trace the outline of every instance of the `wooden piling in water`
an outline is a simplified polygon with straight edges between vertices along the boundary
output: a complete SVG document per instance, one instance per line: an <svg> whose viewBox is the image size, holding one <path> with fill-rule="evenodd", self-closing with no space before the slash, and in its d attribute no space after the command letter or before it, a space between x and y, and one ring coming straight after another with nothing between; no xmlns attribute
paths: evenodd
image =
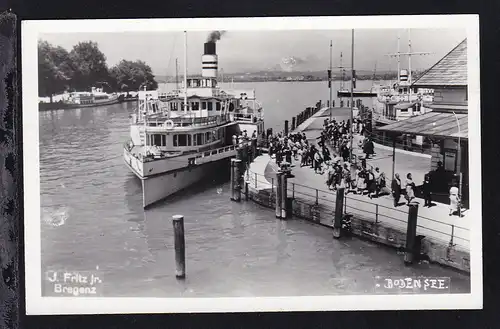
<svg viewBox="0 0 500 329"><path fill-rule="evenodd" d="M283 172L280 171L276 173L276 177L275 198L275 214L276 218L281 218L282 214L282 190L281 185L282 187L282 182Z"/></svg>
<svg viewBox="0 0 500 329"><path fill-rule="evenodd" d="M178 279L184 279L186 274L185 257L185 248L184 225L184 215L174 215L172 218L174 233L174 245L175 255L176 269L175 274Z"/></svg>
<svg viewBox="0 0 500 329"><path fill-rule="evenodd" d="M284 125L284 130L285 136L288 135L289 129L289 121L287 120L285 120Z"/></svg>
<svg viewBox="0 0 500 329"><path fill-rule="evenodd" d="M292 131L295 130L296 126L296 117L292 117L292 124L291 129Z"/></svg>
<svg viewBox="0 0 500 329"><path fill-rule="evenodd" d="M344 194L345 189L342 187L337 189L336 195L335 212L334 222L333 233L333 237L337 239L341 237L341 230L343 214Z"/></svg>
<svg viewBox="0 0 500 329"><path fill-rule="evenodd" d="M281 180L281 187L280 185L281 191L281 219L286 219L287 217L287 173L282 173Z"/></svg>
<svg viewBox="0 0 500 329"><path fill-rule="evenodd" d="M409 206L408 215L407 229L406 244L406 248L404 257L404 261L405 265L409 265L413 263L416 255L415 254L416 233L418 212L418 202L410 202Z"/></svg>
<svg viewBox="0 0 500 329"><path fill-rule="evenodd" d="M231 159L231 180L230 184L231 188L231 200L233 201L240 202L241 200L241 176L242 172L241 171L242 161L239 159Z"/></svg>

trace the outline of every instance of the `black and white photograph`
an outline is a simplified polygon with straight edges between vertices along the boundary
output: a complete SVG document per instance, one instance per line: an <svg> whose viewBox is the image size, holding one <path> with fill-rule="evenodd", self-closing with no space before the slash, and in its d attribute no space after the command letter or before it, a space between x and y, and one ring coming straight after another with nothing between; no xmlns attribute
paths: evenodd
<svg viewBox="0 0 500 329"><path fill-rule="evenodd" d="M26 21L22 22L23 118L26 305L27 314L72 314L434 309L473 309L482 308L481 165L479 75L479 18L473 15L440 15L436 16L388 16L191 19L78 20Z"/></svg>

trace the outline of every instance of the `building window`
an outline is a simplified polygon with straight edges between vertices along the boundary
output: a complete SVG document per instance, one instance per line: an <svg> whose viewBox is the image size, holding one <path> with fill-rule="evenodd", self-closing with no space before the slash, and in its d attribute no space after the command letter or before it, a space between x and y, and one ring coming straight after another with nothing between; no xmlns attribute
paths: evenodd
<svg viewBox="0 0 500 329"><path fill-rule="evenodd" d="M208 111L212 111L213 109L213 104L210 100L210 103L209 101L207 105L208 107Z"/></svg>
<svg viewBox="0 0 500 329"><path fill-rule="evenodd" d="M216 104L216 111L221 111L221 103L217 101Z"/></svg>
<svg viewBox="0 0 500 329"><path fill-rule="evenodd" d="M207 102L205 101L203 102L202 103L202 110L206 110L207 108Z"/></svg>

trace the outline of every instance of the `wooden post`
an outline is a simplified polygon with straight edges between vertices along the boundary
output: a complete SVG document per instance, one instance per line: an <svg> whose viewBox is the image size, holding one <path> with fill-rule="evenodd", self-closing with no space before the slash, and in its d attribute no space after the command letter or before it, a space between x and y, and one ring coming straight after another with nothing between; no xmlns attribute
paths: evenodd
<svg viewBox="0 0 500 329"><path fill-rule="evenodd" d="M286 219L287 217L287 174L288 173L284 172L281 177L281 219Z"/></svg>
<svg viewBox="0 0 500 329"><path fill-rule="evenodd" d="M337 239L341 237L341 231L343 212L344 192L345 188L341 187L337 189L336 198L335 211L334 224L333 233L333 237Z"/></svg>
<svg viewBox="0 0 500 329"><path fill-rule="evenodd" d="M335 100L332 100L332 107L335 107Z"/></svg>
<svg viewBox="0 0 500 329"><path fill-rule="evenodd" d="M292 127L291 129L292 131L295 130L296 126L296 117L292 117Z"/></svg>
<svg viewBox="0 0 500 329"><path fill-rule="evenodd" d="M282 214L282 188L281 189L283 173L280 171L276 173L276 182L277 182L275 198L275 214L276 218L281 218Z"/></svg>
<svg viewBox="0 0 500 329"><path fill-rule="evenodd" d="M231 192L230 197L231 200L234 200L235 195L234 190L235 192L235 166L234 161L235 163L236 159L231 159L230 166L230 188Z"/></svg>
<svg viewBox="0 0 500 329"><path fill-rule="evenodd" d="M249 183L247 182L245 182L245 200L248 201L249 195Z"/></svg>
<svg viewBox="0 0 500 329"><path fill-rule="evenodd" d="M232 178L231 182L232 186L232 195L231 200L233 201L240 202L241 200L241 169L242 161L238 159L231 159L232 174Z"/></svg>
<svg viewBox="0 0 500 329"><path fill-rule="evenodd" d="M404 257L404 261L405 265L412 264L415 258L415 253L416 231L417 225L418 207L418 203L414 202L410 202L409 206L407 227L406 248Z"/></svg>
<svg viewBox="0 0 500 329"><path fill-rule="evenodd" d="M185 278L185 248L184 225L184 215L173 215L174 243L175 256L176 268L176 272L175 274L178 279L182 279Z"/></svg>
<svg viewBox="0 0 500 329"><path fill-rule="evenodd" d="M285 136L288 135L289 129L289 121L287 120L285 120L284 129Z"/></svg>

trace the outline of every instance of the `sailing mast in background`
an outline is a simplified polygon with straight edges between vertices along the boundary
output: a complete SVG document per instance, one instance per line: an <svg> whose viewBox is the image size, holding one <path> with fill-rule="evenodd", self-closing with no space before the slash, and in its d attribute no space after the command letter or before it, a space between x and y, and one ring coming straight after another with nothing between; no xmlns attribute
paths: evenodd
<svg viewBox="0 0 500 329"><path fill-rule="evenodd" d="M176 57L175 67L176 77L175 75L176 90L179 90L178 72L178 60Z"/></svg>
<svg viewBox="0 0 500 329"><path fill-rule="evenodd" d="M187 96L187 31L184 31L185 38L184 57L184 102L184 113L186 113L188 109Z"/></svg>

